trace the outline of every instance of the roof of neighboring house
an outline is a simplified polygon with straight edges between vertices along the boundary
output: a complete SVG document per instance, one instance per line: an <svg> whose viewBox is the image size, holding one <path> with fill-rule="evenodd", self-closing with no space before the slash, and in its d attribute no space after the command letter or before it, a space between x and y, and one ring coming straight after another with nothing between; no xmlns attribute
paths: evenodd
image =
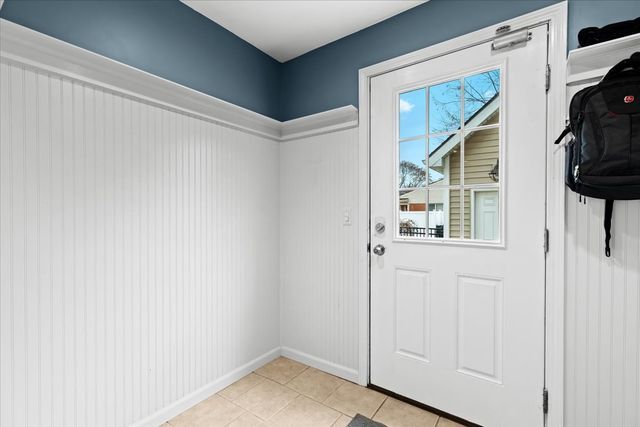
<svg viewBox="0 0 640 427"><path fill-rule="evenodd" d="M406 199L408 203L412 204L419 203L426 203L426 193L425 188L416 189L410 190L400 194L400 199ZM431 189L430 199L430 203L443 203L444 199L444 191L433 191L436 189Z"/></svg>
<svg viewBox="0 0 640 427"><path fill-rule="evenodd" d="M465 126L473 127L485 124L489 119L493 117L494 113L498 111L500 103L499 93L497 93L465 122ZM452 150L460 143L460 134L457 133L450 136L441 143L429 156L429 166L432 167L436 165Z"/></svg>

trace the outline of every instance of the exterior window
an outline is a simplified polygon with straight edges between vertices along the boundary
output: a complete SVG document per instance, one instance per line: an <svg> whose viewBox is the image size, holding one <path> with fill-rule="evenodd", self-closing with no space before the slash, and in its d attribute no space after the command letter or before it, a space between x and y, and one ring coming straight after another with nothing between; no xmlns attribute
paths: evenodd
<svg viewBox="0 0 640 427"><path fill-rule="evenodd" d="M498 242L500 238L501 211L500 207L501 167L500 114L501 76L499 68L478 73L460 76L398 94L397 174L399 237L418 238L474 240Z"/></svg>

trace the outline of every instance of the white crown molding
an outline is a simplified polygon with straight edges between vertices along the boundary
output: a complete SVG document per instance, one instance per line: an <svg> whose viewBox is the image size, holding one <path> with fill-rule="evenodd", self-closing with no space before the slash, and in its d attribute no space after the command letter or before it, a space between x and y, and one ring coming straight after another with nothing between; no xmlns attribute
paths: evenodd
<svg viewBox="0 0 640 427"><path fill-rule="evenodd" d="M573 85L590 80L599 79L607 72L609 68L618 62L628 57L635 52L640 51L640 34L635 34L586 47L571 50L568 55L567 72L567 84Z"/></svg>
<svg viewBox="0 0 640 427"><path fill-rule="evenodd" d="M357 125L357 110L352 105L285 122L284 123L157 76L38 32L4 19L0 19L0 56L3 61L8 61L80 81L147 102L166 107L276 141L289 140L337 130Z"/></svg>

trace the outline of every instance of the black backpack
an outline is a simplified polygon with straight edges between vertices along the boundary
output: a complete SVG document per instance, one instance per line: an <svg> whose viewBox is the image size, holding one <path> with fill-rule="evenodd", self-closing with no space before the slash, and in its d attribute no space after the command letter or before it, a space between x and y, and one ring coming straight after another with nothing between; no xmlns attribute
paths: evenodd
<svg viewBox="0 0 640 427"><path fill-rule="evenodd" d="M625 200L640 199L640 52L636 52L628 58L615 65L597 85L585 88L575 94L571 101L569 111L569 124L555 143L559 144L568 133L572 133L573 138L566 146L566 183L569 188L582 196L592 197L606 200L604 221L605 235L605 255L610 257L611 221L614 200Z"/></svg>

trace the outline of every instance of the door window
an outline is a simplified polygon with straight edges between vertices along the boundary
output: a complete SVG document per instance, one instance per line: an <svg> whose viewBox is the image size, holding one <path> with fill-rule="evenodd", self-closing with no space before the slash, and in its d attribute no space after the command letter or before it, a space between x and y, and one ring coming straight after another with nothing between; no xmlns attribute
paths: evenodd
<svg viewBox="0 0 640 427"><path fill-rule="evenodd" d="M492 69L481 72L460 76L398 93L397 173L398 227L397 235L402 238L472 240L499 242L502 211L500 207L501 169L500 161L502 149L500 122L501 69ZM476 191L486 193L475 198Z"/></svg>

